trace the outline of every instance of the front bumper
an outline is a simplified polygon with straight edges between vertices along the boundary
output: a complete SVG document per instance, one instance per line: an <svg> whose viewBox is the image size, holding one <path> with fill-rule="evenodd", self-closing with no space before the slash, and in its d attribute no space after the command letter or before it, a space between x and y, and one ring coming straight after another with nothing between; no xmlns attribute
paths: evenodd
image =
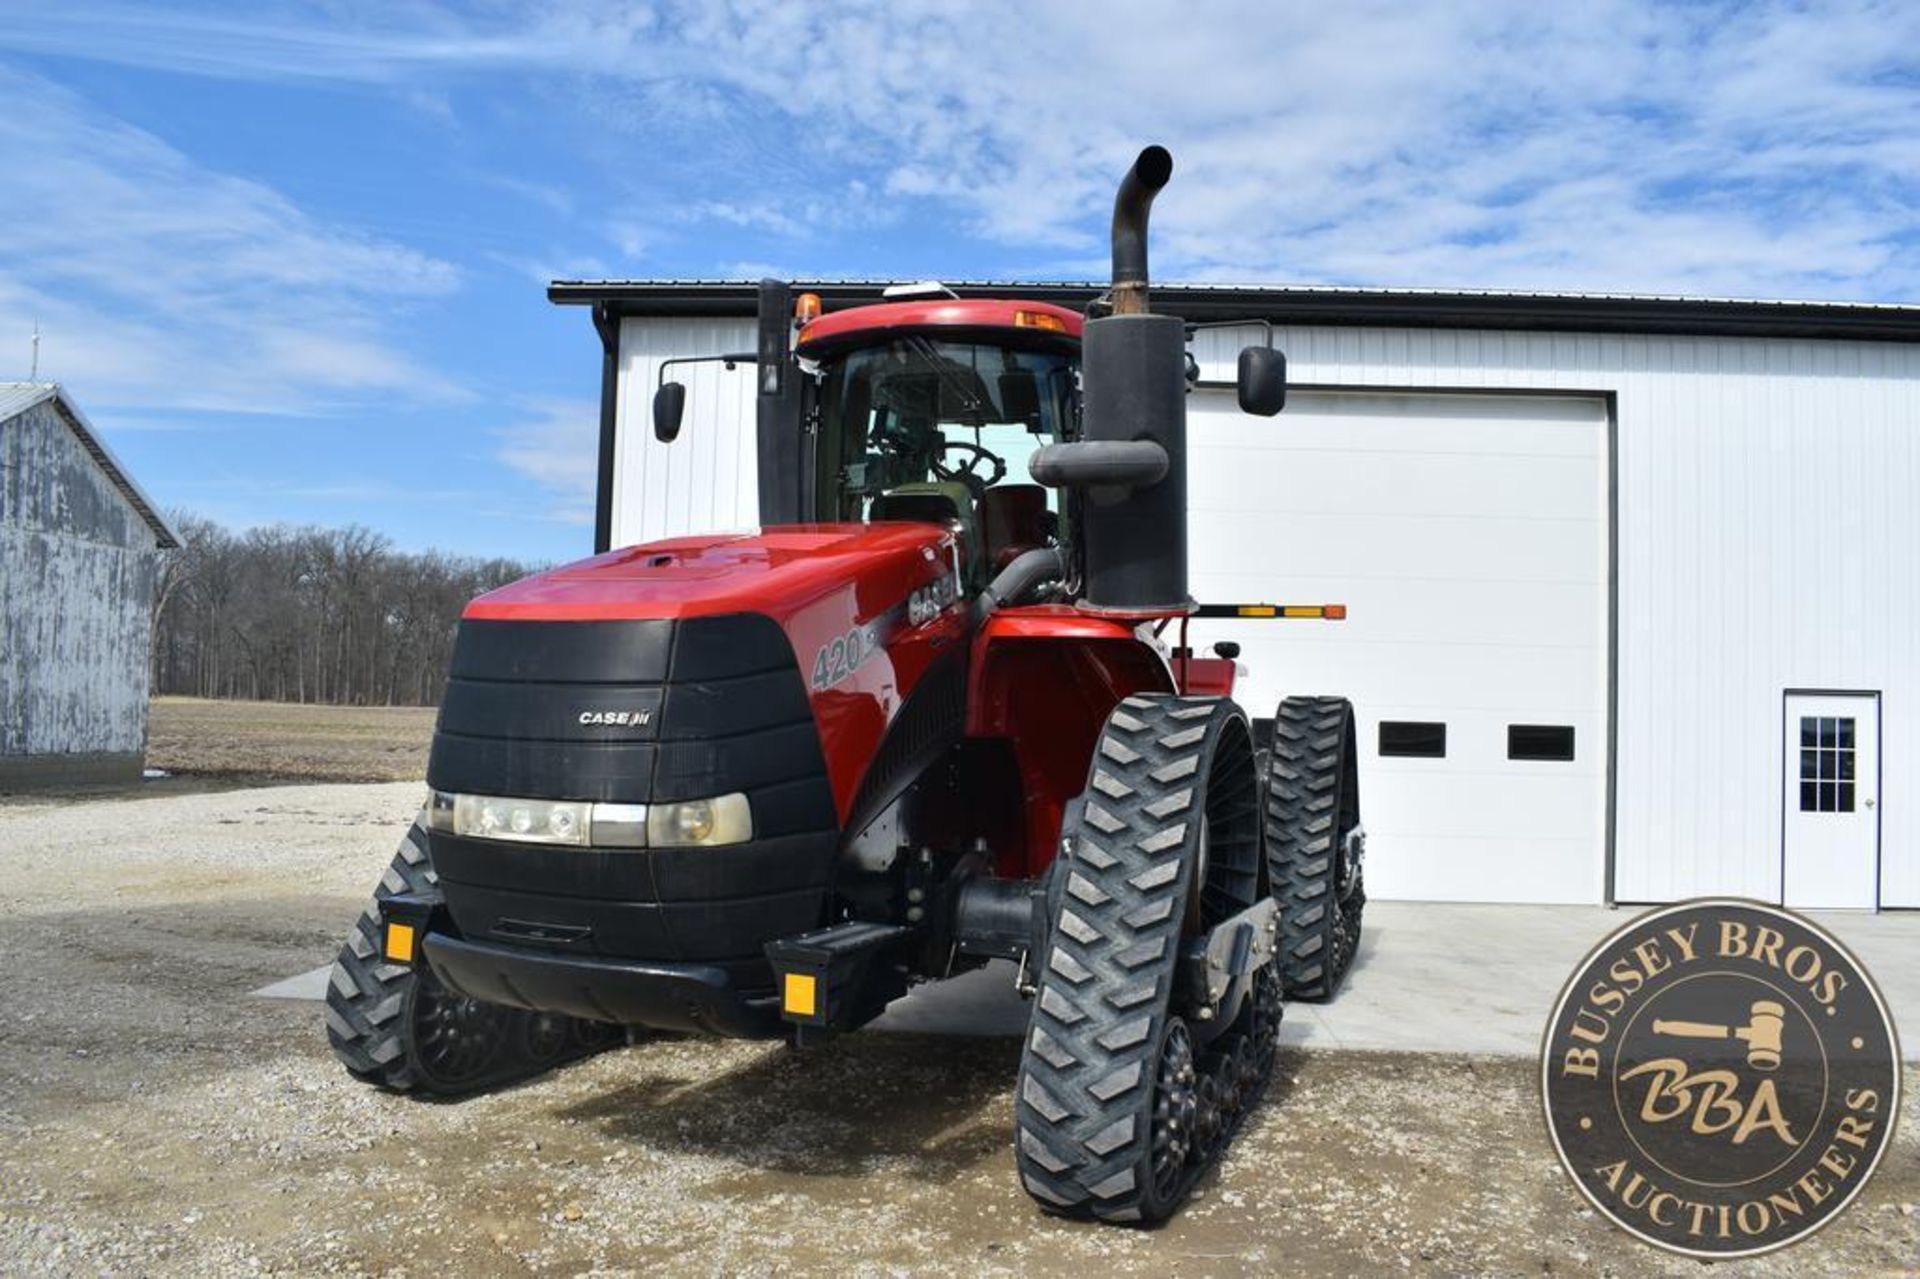
<svg viewBox="0 0 1920 1279"><path fill-rule="evenodd" d="M560 1012L596 1021L743 1038L773 1037L784 1033L776 996L747 996L738 991L726 969L709 965L561 955L472 941L433 931L423 941L424 956L441 982L456 993L483 1001L538 1011Z"/></svg>

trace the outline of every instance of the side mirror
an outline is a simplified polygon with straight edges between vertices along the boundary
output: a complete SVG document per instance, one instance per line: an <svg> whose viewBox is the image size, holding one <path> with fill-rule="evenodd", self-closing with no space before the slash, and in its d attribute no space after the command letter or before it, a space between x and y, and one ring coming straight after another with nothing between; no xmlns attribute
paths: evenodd
<svg viewBox="0 0 1920 1279"><path fill-rule="evenodd" d="M999 373L997 387L1004 421L1023 423L1030 432L1039 433L1041 429L1041 395L1038 380L1034 372L1028 369L1006 369Z"/></svg>
<svg viewBox="0 0 1920 1279"><path fill-rule="evenodd" d="M686 389L683 384L676 382L663 382L657 389L652 406L654 433L660 443L671 443L676 439L681 427L685 409Z"/></svg>
<svg viewBox="0 0 1920 1279"><path fill-rule="evenodd" d="M1283 352L1268 346L1248 346L1239 355L1236 386L1238 405L1243 412L1261 416L1274 416L1285 406L1287 388L1286 361Z"/></svg>

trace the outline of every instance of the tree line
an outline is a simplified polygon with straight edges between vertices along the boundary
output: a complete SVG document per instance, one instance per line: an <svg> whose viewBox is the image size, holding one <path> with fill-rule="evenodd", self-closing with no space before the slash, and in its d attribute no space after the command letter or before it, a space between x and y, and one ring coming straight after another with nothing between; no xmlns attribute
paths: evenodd
<svg viewBox="0 0 1920 1279"><path fill-rule="evenodd" d="M434 705L440 700L459 614L470 599L535 570L513 561L397 551L387 537L360 526L335 529L278 525L235 533L203 517L177 513L170 517L184 545L163 558L155 599L152 687L156 693L350 705Z"/></svg>

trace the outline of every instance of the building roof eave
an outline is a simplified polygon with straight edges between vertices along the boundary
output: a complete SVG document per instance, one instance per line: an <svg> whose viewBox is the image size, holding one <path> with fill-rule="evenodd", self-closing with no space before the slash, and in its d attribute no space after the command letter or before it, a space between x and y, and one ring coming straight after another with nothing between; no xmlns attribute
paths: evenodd
<svg viewBox="0 0 1920 1279"><path fill-rule="evenodd" d="M1920 342L1920 306L1886 303L1836 302L1622 294L1168 283L1152 287L1155 307L1194 321L1265 320L1278 324L1513 330ZM562 305L604 304L615 316L744 318L754 314L756 283L728 280L555 280L548 289L549 300ZM959 281L948 285L961 297L1012 296L1084 308L1105 286L1084 282ZM818 293L827 309L880 301L880 289L898 282L889 280L796 281L796 289Z"/></svg>

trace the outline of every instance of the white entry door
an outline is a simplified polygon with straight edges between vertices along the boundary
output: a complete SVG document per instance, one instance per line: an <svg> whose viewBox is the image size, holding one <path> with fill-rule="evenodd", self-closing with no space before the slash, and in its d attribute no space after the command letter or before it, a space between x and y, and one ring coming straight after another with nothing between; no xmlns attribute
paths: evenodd
<svg viewBox="0 0 1920 1279"><path fill-rule="evenodd" d="M1789 907L1874 909L1877 904L1879 808L1879 746L1878 697L1871 694L1787 693L1784 722L1784 862L1783 903Z"/></svg>

